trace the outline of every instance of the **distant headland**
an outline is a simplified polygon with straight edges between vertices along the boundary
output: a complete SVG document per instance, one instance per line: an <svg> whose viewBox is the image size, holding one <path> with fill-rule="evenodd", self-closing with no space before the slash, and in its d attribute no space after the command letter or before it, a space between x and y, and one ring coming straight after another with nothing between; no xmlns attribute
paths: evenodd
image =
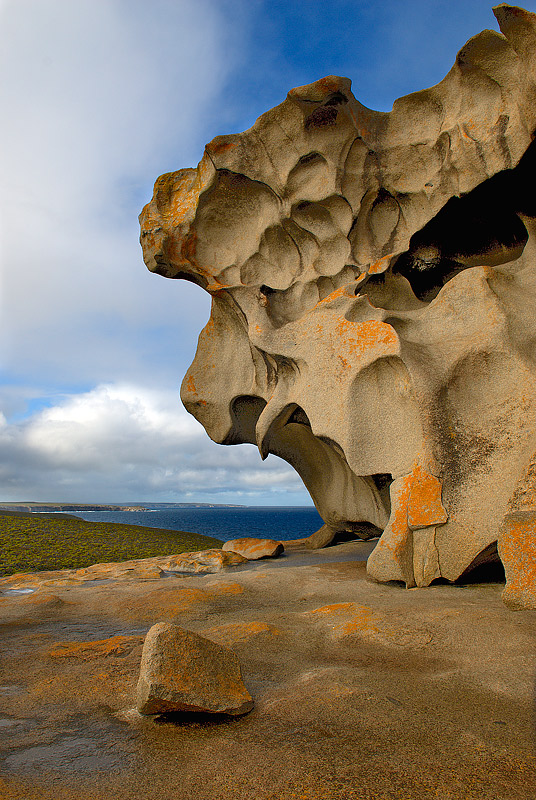
<svg viewBox="0 0 536 800"><path fill-rule="evenodd" d="M240 508L245 506L234 504L192 503L154 503L144 502L125 505L74 503L49 503L26 501L22 502L10 502L0 503L0 511L14 511L30 513L71 512L87 512L96 511L100 512L135 511L139 512L180 508Z"/></svg>

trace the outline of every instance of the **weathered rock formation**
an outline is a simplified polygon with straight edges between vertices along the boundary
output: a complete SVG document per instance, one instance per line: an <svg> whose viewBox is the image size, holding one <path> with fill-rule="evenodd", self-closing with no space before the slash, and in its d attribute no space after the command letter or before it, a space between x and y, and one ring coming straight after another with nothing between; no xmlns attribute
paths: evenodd
<svg viewBox="0 0 536 800"><path fill-rule="evenodd" d="M277 557L283 553L285 548L281 542L270 539L242 538L228 541L223 544L222 550L238 554L248 560L254 560Z"/></svg>
<svg viewBox="0 0 536 800"><path fill-rule="evenodd" d="M492 553L504 515L535 505L533 455L536 450L536 280L534 175L536 160L536 15L504 4L493 10L502 33L485 30L463 46L450 73L437 86L397 99L390 113L368 110L352 96L349 79L331 76L291 91L281 105L261 116L248 132L214 138L197 168L170 173L157 179L153 198L140 215L146 266L165 277L192 280L213 295L212 313L182 387L182 401L217 443L256 442L262 457L275 452L299 472L326 524L325 532L384 530L367 566L372 577L422 586L441 576L453 581L483 553Z"/></svg>

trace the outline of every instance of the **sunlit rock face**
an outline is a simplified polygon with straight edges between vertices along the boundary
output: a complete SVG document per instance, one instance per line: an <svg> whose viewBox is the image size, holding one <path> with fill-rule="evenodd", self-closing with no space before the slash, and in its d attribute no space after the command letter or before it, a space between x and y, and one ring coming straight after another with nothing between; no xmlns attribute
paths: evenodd
<svg viewBox="0 0 536 800"><path fill-rule="evenodd" d="M365 538L378 528L384 532L367 565L372 577L423 586L440 577L455 580L483 553L492 553L505 514L534 506L532 457L536 449L536 361L535 148L531 143L536 124L536 15L504 4L494 10L502 33L484 31L465 44L449 74L437 86L398 99L389 113L368 110L352 96L349 79L331 76L291 91L283 103L260 117L248 132L214 138L196 169L184 169L158 178L153 198L140 215L146 266L163 276L191 280L212 294L212 313L182 387L182 401L217 443L256 443L263 458L274 452L299 472L330 532L355 531Z"/></svg>

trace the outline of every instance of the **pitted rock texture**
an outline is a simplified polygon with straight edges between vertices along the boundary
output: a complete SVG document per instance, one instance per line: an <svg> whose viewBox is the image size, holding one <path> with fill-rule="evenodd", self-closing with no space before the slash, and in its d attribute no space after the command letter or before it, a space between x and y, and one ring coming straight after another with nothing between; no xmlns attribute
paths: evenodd
<svg viewBox="0 0 536 800"><path fill-rule="evenodd" d="M213 295L212 312L182 386L182 401L217 443L256 443L263 458L272 452L288 461L300 474L327 526L324 531L360 531L364 522L384 534L368 566L372 577L423 586L440 577L455 580L497 539L500 522L519 496L529 509L536 504L530 468L536 448L536 300L534 179L536 170L536 15L510 5L494 8L501 32L485 30L464 45L448 75L437 86L397 99L391 112L373 112L353 97L349 79L331 76L291 91L284 103L262 115L248 132L214 138L197 167L170 173L157 179L153 198L140 215L146 266L163 276L192 280Z"/></svg>
<svg viewBox="0 0 536 800"><path fill-rule="evenodd" d="M240 715L247 713L253 708L253 701L243 682L238 657L229 649L192 632L173 624L157 623L148 631L143 648L139 682L137 688L137 707L139 712L146 715L175 712L198 712Z"/></svg>

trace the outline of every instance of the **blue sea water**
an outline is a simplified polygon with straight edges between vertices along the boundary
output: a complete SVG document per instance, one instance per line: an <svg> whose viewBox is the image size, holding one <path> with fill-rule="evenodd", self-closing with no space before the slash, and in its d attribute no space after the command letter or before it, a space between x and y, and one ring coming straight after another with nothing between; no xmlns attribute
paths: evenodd
<svg viewBox="0 0 536 800"><path fill-rule="evenodd" d="M160 509L153 511L88 512L84 513L76 512L77 516L89 521L101 521L192 532L214 537L224 541L242 537L271 538L284 541L308 536L322 526L323 521L314 507L251 507L229 508L184 508Z"/></svg>

